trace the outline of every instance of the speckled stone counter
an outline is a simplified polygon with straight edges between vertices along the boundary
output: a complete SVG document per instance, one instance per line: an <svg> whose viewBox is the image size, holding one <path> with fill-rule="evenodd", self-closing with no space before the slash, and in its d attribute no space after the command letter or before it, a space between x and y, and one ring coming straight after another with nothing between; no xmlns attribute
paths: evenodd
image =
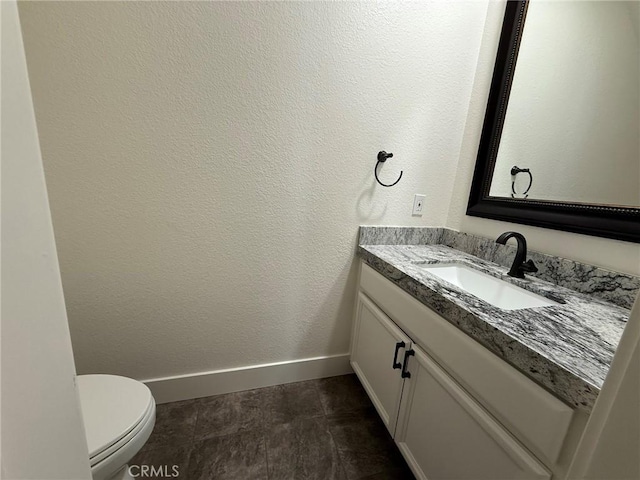
<svg viewBox="0 0 640 480"><path fill-rule="evenodd" d="M534 261L539 271L529 276L550 282L609 302L630 309L640 288L640 277L613 271L567 259L529 250L528 257ZM504 245L497 244L495 240L442 227L392 227L360 226L358 245L429 245L442 244L505 267L510 266L516 252L515 242Z"/></svg>
<svg viewBox="0 0 640 480"><path fill-rule="evenodd" d="M441 244L421 245L362 245L363 236L361 231L359 253L364 262L542 386L572 406L590 411L602 386L630 312L628 309L596 297L532 277L522 280L507 276L505 267ZM488 303L425 271L424 264L453 263L463 264L555 301L558 305L517 310L503 310ZM421 241L432 243L442 239L444 229L431 229Z"/></svg>

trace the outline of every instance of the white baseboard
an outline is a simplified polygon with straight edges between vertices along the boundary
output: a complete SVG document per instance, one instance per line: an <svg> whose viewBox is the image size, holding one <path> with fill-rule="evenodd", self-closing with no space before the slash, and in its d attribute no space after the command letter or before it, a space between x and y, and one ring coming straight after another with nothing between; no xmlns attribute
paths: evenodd
<svg viewBox="0 0 640 480"><path fill-rule="evenodd" d="M341 354L251 366L153 379L143 381L151 390L157 404L222 394L295 382L353 373L349 360L349 354Z"/></svg>

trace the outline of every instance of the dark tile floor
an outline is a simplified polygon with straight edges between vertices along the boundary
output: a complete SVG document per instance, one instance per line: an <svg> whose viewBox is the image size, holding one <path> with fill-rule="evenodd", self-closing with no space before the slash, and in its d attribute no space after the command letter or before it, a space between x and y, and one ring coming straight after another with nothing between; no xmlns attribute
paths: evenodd
<svg viewBox="0 0 640 480"><path fill-rule="evenodd" d="M130 464L160 467L167 464L167 477L159 476L150 478L171 478L173 465L178 465L178 480L240 480L263 479L275 480L296 479L304 480L325 479L409 480L414 478L355 375L347 375L160 405L157 409L156 425L150 439Z"/></svg>

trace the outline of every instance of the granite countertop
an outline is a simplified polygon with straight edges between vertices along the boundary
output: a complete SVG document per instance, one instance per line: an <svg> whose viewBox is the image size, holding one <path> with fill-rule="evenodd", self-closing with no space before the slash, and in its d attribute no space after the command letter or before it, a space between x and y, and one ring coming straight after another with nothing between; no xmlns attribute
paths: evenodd
<svg viewBox="0 0 640 480"><path fill-rule="evenodd" d="M523 280L509 277L505 267L443 245L359 245L359 254L367 264L407 292L561 399L574 407L590 411L603 384L630 312L624 308L573 290L531 277ZM560 305L514 310L504 310L488 303L425 271L424 264L461 263L555 301Z"/></svg>

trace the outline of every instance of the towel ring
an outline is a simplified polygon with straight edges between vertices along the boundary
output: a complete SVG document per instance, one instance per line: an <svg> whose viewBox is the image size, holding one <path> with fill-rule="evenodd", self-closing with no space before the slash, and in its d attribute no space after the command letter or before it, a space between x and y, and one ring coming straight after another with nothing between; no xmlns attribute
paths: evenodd
<svg viewBox="0 0 640 480"><path fill-rule="evenodd" d="M377 174L377 169L379 164L385 162L389 158L393 158L393 153L388 153L385 151L380 151L377 156L377 162L374 168L374 175L377 182L381 185L385 187L391 187L395 185L399 182L403 175L403 171L401 171L399 176L397 180L390 184L385 184L380 181Z"/></svg>
<svg viewBox="0 0 640 480"><path fill-rule="evenodd" d="M529 168L520 168L514 165L511 170L512 181L511 190L512 190L511 197L516 199L515 195L519 194L515 191L515 181L517 173L527 173L529 176L529 184L525 191L518 195L523 195L523 199L528 198L528 193L531 187L533 182L533 178Z"/></svg>

